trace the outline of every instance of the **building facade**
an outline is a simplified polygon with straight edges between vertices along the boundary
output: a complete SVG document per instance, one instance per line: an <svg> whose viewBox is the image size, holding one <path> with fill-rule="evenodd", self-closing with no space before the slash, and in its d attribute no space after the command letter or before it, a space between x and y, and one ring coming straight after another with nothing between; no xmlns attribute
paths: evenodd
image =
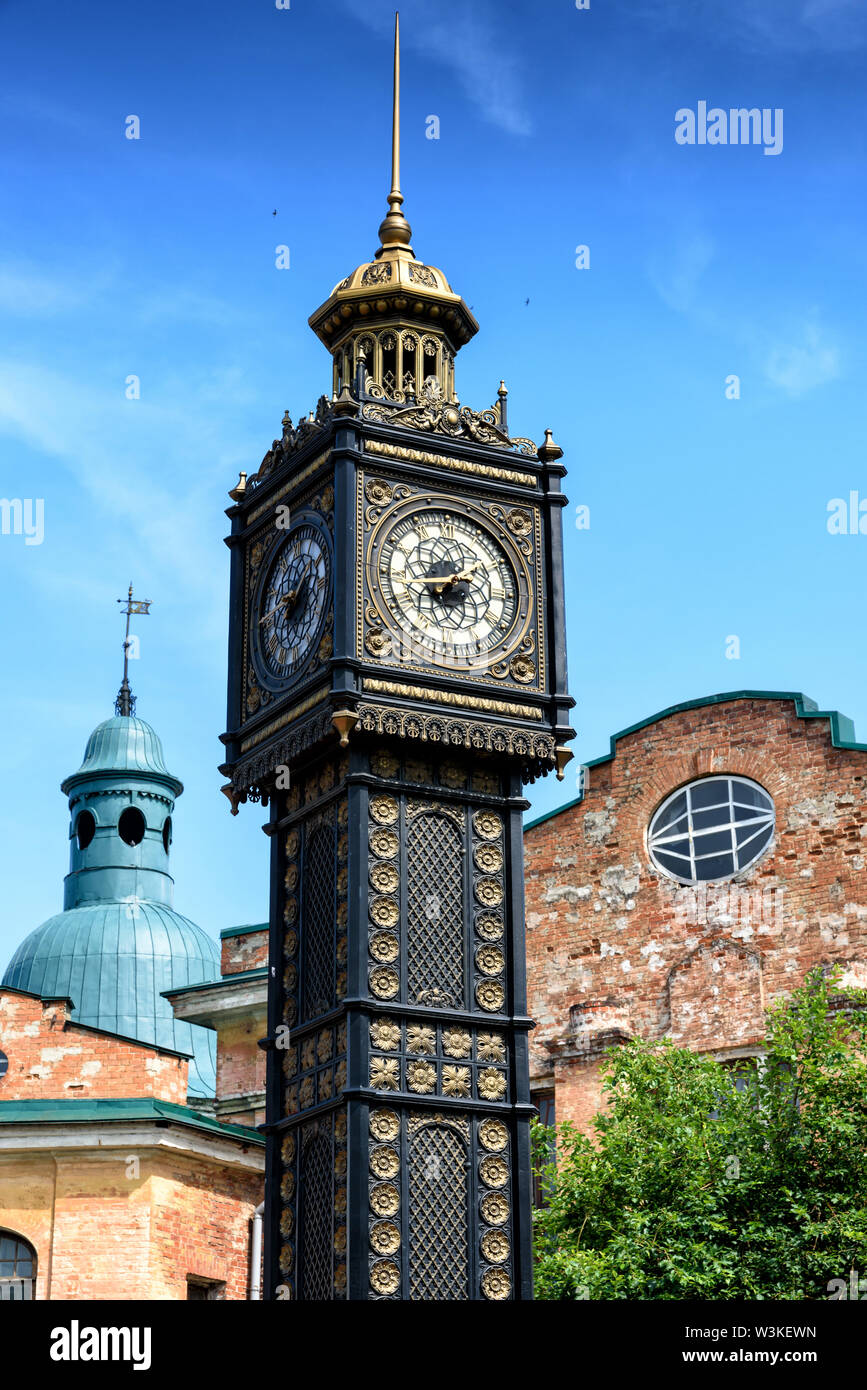
<svg viewBox="0 0 867 1390"><path fill-rule="evenodd" d="M266 970L262 962L265 927L239 928L223 933L222 954L207 933L175 911L169 867L173 810L182 785L167 771L159 738L150 726L128 713L105 721L91 734L80 770L62 784L70 803L70 872L65 882L64 909L27 937L15 952L0 985L0 1299L243 1299L258 1294L264 1158L261 1121L264 1057L254 1044L265 1029Z"/></svg>
<svg viewBox="0 0 867 1390"><path fill-rule="evenodd" d="M525 838L529 1005L536 1024L531 1037L531 1081L534 1097L547 1114L588 1129L602 1101L600 1074L605 1051L634 1037L670 1039L735 1066L761 1056L765 1010L800 984L809 968L841 966L844 984L867 984L867 746L857 743L850 721L793 692L736 692L674 706L612 737L610 752L586 766L581 798L527 826Z"/></svg>

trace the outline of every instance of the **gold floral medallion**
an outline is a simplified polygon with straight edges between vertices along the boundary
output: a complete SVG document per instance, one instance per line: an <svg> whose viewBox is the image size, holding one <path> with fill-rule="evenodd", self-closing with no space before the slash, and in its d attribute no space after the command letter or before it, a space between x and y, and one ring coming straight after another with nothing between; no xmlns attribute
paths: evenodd
<svg viewBox="0 0 867 1390"><path fill-rule="evenodd" d="M378 926L385 928L395 927L399 920L399 910L397 902L392 897L379 896L372 899L369 906L369 914L372 921Z"/></svg>
<svg viewBox="0 0 867 1390"><path fill-rule="evenodd" d="M373 1289L381 1295L389 1295L395 1293L400 1286L400 1269L392 1260L379 1260L374 1263L370 1271L370 1282Z"/></svg>
<svg viewBox="0 0 867 1390"><path fill-rule="evenodd" d="M417 1093L426 1094L432 1092L436 1083L436 1068L426 1061L416 1061L408 1064L407 1069L407 1081L409 1089Z"/></svg>
<svg viewBox="0 0 867 1390"><path fill-rule="evenodd" d="M478 901L485 907L498 907L502 903L504 895L502 885L496 880L492 878L482 878L475 884L475 894Z"/></svg>
<svg viewBox="0 0 867 1390"><path fill-rule="evenodd" d="M509 1142L509 1135L508 1130L502 1121L494 1119L487 1119L479 1126L479 1139L483 1147L490 1152L498 1153L506 1149Z"/></svg>
<svg viewBox="0 0 867 1390"><path fill-rule="evenodd" d="M397 1226L390 1222L381 1221L373 1224L370 1231L370 1243L373 1250L378 1254L383 1256L395 1254L400 1247L401 1241L400 1231Z"/></svg>
<svg viewBox="0 0 867 1390"><path fill-rule="evenodd" d="M500 1226L506 1223L509 1217L509 1203L501 1193L493 1192L485 1195L481 1203L481 1213L484 1220L489 1226Z"/></svg>
<svg viewBox="0 0 867 1390"><path fill-rule="evenodd" d="M424 1025L410 1025L407 1029L407 1051L413 1053L429 1054L435 1052L436 1040L434 1028Z"/></svg>
<svg viewBox="0 0 867 1390"><path fill-rule="evenodd" d="M498 874L503 868L503 855L499 848L492 844L477 845L474 851L474 862L481 871L488 874Z"/></svg>
<svg viewBox="0 0 867 1390"><path fill-rule="evenodd" d="M370 985L371 991L377 998L392 999L398 994L400 987L400 979L396 971L386 966L381 966L373 970L370 975Z"/></svg>
<svg viewBox="0 0 867 1390"><path fill-rule="evenodd" d="M400 1199L399 1192L396 1186L388 1182L375 1185L370 1192L370 1206L376 1215L382 1217L393 1217L399 1209Z"/></svg>
<svg viewBox="0 0 867 1390"><path fill-rule="evenodd" d="M399 839L395 832L387 829L377 829L370 835L370 847L373 854L382 859L394 858L397 854L399 849Z"/></svg>
<svg viewBox="0 0 867 1390"><path fill-rule="evenodd" d="M505 969L505 959L501 950L493 945L487 945L482 947L477 951L475 956L476 964L481 973L488 975L498 975Z"/></svg>
<svg viewBox="0 0 867 1390"><path fill-rule="evenodd" d="M370 1028L371 1043L374 1047L386 1051L394 1051L400 1046L401 1036L400 1026L385 1019L371 1021Z"/></svg>
<svg viewBox="0 0 867 1390"><path fill-rule="evenodd" d="M384 1108L372 1110L369 1117L369 1126L371 1134L380 1141L394 1140L400 1132L400 1120L398 1114L392 1110Z"/></svg>
<svg viewBox="0 0 867 1390"><path fill-rule="evenodd" d="M369 944L370 955L379 962L390 963L396 960L399 954L399 942L397 937L387 932L376 932L371 938Z"/></svg>
<svg viewBox="0 0 867 1390"><path fill-rule="evenodd" d="M479 1170L481 1179L486 1186L496 1189L502 1188L507 1184L509 1177L508 1166L501 1157L494 1155L488 1155L481 1160Z"/></svg>
<svg viewBox="0 0 867 1390"><path fill-rule="evenodd" d="M372 867L370 873L370 883L377 893L391 894L396 892L400 882L397 870L393 864L386 862L377 862Z"/></svg>
<svg viewBox="0 0 867 1390"><path fill-rule="evenodd" d="M370 1060L370 1084L374 1089L396 1091L399 1087L399 1064L398 1059L375 1057Z"/></svg>
<svg viewBox="0 0 867 1390"><path fill-rule="evenodd" d="M493 1264L499 1264L505 1262L510 1256L510 1243L506 1234L501 1230L490 1230L483 1235L480 1244L481 1252L485 1260Z"/></svg>
<svg viewBox="0 0 867 1390"><path fill-rule="evenodd" d="M505 1040L501 1035L493 1033L479 1034L477 1041L477 1056L479 1060L488 1061L503 1061L505 1057Z"/></svg>
<svg viewBox="0 0 867 1390"><path fill-rule="evenodd" d="M445 1029L443 1033L443 1050L446 1055L459 1058L470 1056L472 1041L470 1033L464 1029L457 1027Z"/></svg>
<svg viewBox="0 0 867 1390"><path fill-rule="evenodd" d="M374 821L382 825L392 825L398 820L399 806L395 798L385 795L377 795L370 800L370 814Z"/></svg>
<svg viewBox="0 0 867 1390"><path fill-rule="evenodd" d="M446 1096L455 1097L468 1097L470 1093L470 1068L446 1065L443 1069L442 1076L442 1091Z"/></svg>
<svg viewBox="0 0 867 1390"><path fill-rule="evenodd" d="M502 1010L505 999L504 989L500 983L489 979L477 985L475 992L476 999L482 1009L488 1012L498 1012Z"/></svg>
<svg viewBox="0 0 867 1390"><path fill-rule="evenodd" d="M374 1147L371 1151L369 1160L371 1173L376 1177L383 1180L395 1177L400 1169L400 1160L397 1151L388 1145L381 1144Z"/></svg>
<svg viewBox="0 0 867 1390"><path fill-rule="evenodd" d="M503 918L494 913L481 913L476 919L475 927L477 935L488 941L496 941L502 937L504 930Z"/></svg>
<svg viewBox="0 0 867 1390"><path fill-rule="evenodd" d="M473 826L476 833L481 839L492 840L499 838L502 832L502 822L499 816L491 812L485 811L478 811L473 817Z"/></svg>
<svg viewBox="0 0 867 1390"><path fill-rule="evenodd" d="M493 1268L486 1271L482 1278L481 1283L482 1290L486 1298L493 1301L501 1301L508 1300L511 1294L511 1284L507 1272L501 1268Z"/></svg>
<svg viewBox="0 0 867 1390"><path fill-rule="evenodd" d="M484 1068L479 1071L477 1078L477 1086L479 1097L491 1101L498 1101L504 1097L506 1090L506 1081L504 1073L494 1068Z"/></svg>

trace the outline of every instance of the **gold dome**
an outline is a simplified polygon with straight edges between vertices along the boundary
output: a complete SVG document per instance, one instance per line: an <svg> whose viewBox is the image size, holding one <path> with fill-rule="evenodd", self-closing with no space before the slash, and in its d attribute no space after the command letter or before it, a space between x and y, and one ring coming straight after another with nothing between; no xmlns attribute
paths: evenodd
<svg viewBox="0 0 867 1390"><path fill-rule="evenodd" d="M333 356L335 394L352 381L359 361L363 358L369 377L388 394L417 394L433 377L447 400L454 396L453 363L455 353L478 332L478 323L460 295L454 292L441 269L419 261L410 246L411 228L401 210L402 200L399 166L399 24L396 16L394 66L392 173L389 209L378 230L381 243L373 259L358 266L350 275L336 284L326 301L316 309L307 322Z"/></svg>

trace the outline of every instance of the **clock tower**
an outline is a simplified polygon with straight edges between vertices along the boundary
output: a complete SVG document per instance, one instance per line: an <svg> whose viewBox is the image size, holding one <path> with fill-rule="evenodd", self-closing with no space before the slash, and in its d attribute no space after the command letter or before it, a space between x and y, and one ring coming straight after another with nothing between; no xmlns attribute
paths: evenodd
<svg viewBox="0 0 867 1390"><path fill-rule="evenodd" d="M522 838L523 786L551 770L562 776L569 754L561 521L561 451L547 430L543 445L509 435L504 385L491 409L474 411L455 395L455 356L479 326L441 270L416 257L402 205L399 171L399 52L396 28L392 185L375 255L338 283L309 323L332 357L332 390L297 427L289 418L257 471L231 491L231 593L226 788L234 812L246 800L268 805L271 849L265 1296L274 1299L506 1300L532 1298L528 1076Z"/></svg>

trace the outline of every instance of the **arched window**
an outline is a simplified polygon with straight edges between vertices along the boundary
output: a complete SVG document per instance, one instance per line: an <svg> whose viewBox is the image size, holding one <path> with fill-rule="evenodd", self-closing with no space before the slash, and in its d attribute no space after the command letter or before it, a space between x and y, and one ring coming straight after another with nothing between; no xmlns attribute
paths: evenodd
<svg viewBox="0 0 867 1390"><path fill-rule="evenodd" d="M162 839L165 852L168 854L172 840L172 824L171 817L167 817L164 823L162 833Z"/></svg>
<svg viewBox="0 0 867 1390"><path fill-rule="evenodd" d="M129 846L135 846L141 843L144 837L146 827L144 817L139 809L132 807L128 807L122 812L118 824L118 832L121 839Z"/></svg>
<svg viewBox="0 0 867 1390"><path fill-rule="evenodd" d="M648 832L648 847L653 864L668 877L687 884L728 879L755 863L773 841L775 820L774 805L770 796L760 785L747 778L735 776L714 776L701 779L681 788L663 801L652 818Z"/></svg>
<svg viewBox="0 0 867 1390"><path fill-rule="evenodd" d="M33 1301L35 1294L36 1264L36 1256L34 1248L11 1231L0 1229L0 1300L20 1300Z"/></svg>
<svg viewBox="0 0 867 1390"><path fill-rule="evenodd" d="M85 810L79 814L76 824L76 836L79 850L84 850L91 844L95 831L95 819L91 811Z"/></svg>

